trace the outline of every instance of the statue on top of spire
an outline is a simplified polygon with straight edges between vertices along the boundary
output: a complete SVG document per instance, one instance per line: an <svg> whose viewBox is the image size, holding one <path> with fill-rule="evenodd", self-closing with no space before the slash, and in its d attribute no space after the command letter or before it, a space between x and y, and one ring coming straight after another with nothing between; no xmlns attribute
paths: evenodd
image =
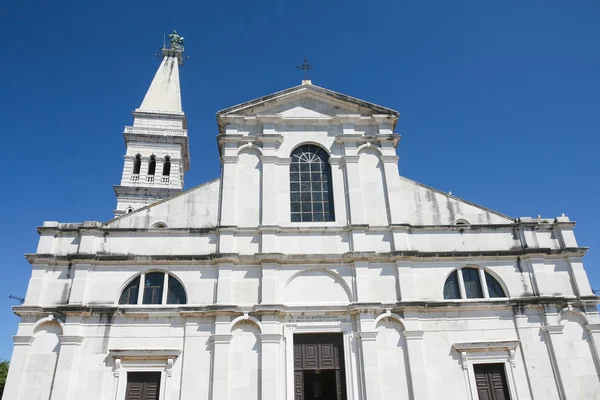
<svg viewBox="0 0 600 400"><path fill-rule="evenodd" d="M177 30L173 30L173 33L169 34L168 37L170 40L170 48L176 50L183 52L184 50L184 37L180 36L176 31Z"/></svg>

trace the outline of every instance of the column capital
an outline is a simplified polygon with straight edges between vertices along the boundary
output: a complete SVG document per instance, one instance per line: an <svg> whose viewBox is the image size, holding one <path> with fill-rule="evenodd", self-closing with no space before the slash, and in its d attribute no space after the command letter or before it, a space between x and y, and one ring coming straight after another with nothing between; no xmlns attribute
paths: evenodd
<svg viewBox="0 0 600 400"><path fill-rule="evenodd" d="M259 334L260 340L261 338L261 343L280 343L282 336L281 334Z"/></svg>
<svg viewBox="0 0 600 400"><path fill-rule="evenodd" d="M270 164L275 164L278 160L280 158L275 155L261 155L260 158L264 165L265 164L269 163Z"/></svg>
<svg viewBox="0 0 600 400"><path fill-rule="evenodd" d="M357 336L360 341L364 342L371 341L375 341L378 333L377 331L363 331L361 332L357 332Z"/></svg>
<svg viewBox="0 0 600 400"><path fill-rule="evenodd" d="M233 156L225 156L225 155L221 157L222 162L225 164L236 164L238 161L238 157L237 155Z"/></svg>
<svg viewBox="0 0 600 400"><path fill-rule="evenodd" d="M589 333L600 333L600 324L587 324L585 326Z"/></svg>
<svg viewBox="0 0 600 400"><path fill-rule="evenodd" d="M80 345L82 342L84 338L81 336L71 336L59 335L58 337L61 345Z"/></svg>
<svg viewBox="0 0 600 400"><path fill-rule="evenodd" d="M397 163L399 159L399 156L395 155L383 155L379 158L385 163Z"/></svg>
<svg viewBox="0 0 600 400"><path fill-rule="evenodd" d="M405 330L404 329L403 334L404 335L406 340L414 340L412 339L422 340L424 335L424 331L422 330Z"/></svg>
<svg viewBox="0 0 600 400"><path fill-rule="evenodd" d="M13 341L15 346L31 345L32 344L34 340L34 336L13 336Z"/></svg>
<svg viewBox="0 0 600 400"><path fill-rule="evenodd" d="M214 334L210 337L214 344L229 344L232 338L232 334Z"/></svg>
<svg viewBox="0 0 600 400"><path fill-rule="evenodd" d="M549 334L561 334L563 330L564 326L560 325L546 325L548 326L543 326L541 329Z"/></svg>

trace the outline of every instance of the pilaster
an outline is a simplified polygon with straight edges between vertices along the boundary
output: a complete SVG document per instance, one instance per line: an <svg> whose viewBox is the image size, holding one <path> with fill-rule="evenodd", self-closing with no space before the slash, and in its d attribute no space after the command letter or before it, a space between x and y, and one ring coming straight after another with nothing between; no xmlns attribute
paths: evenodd
<svg viewBox="0 0 600 400"><path fill-rule="evenodd" d="M261 344L261 400L277 400L279 397L280 388L279 387L281 379L279 378L280 372L280 362L281 343L282 335L275 333L265 333L260 334Z"/></svg>
<svg viewBox="0 0 600 400"><path fill-rule="evenodd" d="M212 364L212 381L211 400L227 400L229 393L229 383L228 385L229 371L230 345L232 337L229 331L229 316L223 315L217 315L215 318L215 333L210 337L213 345Z"/></svg>
<svg viewBox="0 0 600 400"><path fill-rule="evenodd" d="M50 400L63 400L74 399L71 388L74 381L74 376L77 372L80 349L80 345L84 338L80 336L67 336L59 335L60 349L55 372L54 383Z"/></svg>
<svg viewBox="0 0 600 400"><path fill-rule="evenodd" d="M233 263L217 263L218 270L217 291L217 299L216 303L220 305L231 304L232 300L232 277Z"/></svg>
<svg viewBox="0 0 600 400"><path fill-rule="evenodd" d="M14 346L10 363L6 384L2 398L7 399L19 399L19 393L30 347L33 342L34 338L33 336L13 336Z"/></svg>
<svg viewBox="0 0 600 400"><path fill-rule="evenodd" d="M370 288L371 286L369 274L369 261L355 261L353 264L355 272L356 286L356 301L360 303L364 303L372 301L372 297Z"/></svg>
<svg viewBox="0 0 600 400"><path fill-rule="evenodd" d="M574 292L579 296L594 296L588 277L583 265L582 258L580 257L568 257L567 260L569 265L572 282L574 286Z"/></svg>
<svg viewBox="0 0 600 400"><path fill-rule="evenodd" d="M552 291L550 286L547 272L545 270L544 259L540 257L532 258L527 259L533 278L534 288L540 296L548 295L552 295Z"/></svg>
<svg viewBox="0 0 600 400"><path fill-rule="evenodd" d="M230 226L235 225L235 195L236 165L238 159L237 155L225 155L221 157L222 163L221 186L221 203L219 225L226 226Z"/></svg>
<svg viewBox="0 0 600 400"><path fill-rule="evenodd" d="M381 160L383 163L386 189L385 190L388 198L389 213L390 224L398 224L403 222L402 217L402 204L401 191L398 168L398 164L399 156L395 155L382 155Z"/></svg>
<svg viewBox="0 0 600 400"><path fill-rule="evenodd" d="M425 400L429 399L428 381L427 376L428 372L425 363L426 358L423 340L424 332L420 330L405 330L403 333L406 339L408 358L410 371L409 375L414 399Z"/></svg>
<svg viewBox="0 0 600 400"><path fill-rule="evenodd" d="M338 223L345 224L349 223L347 198L345 189L344 178L344 166L342 157L336 157L332 156L329 159L332 177L332 186L334 197L334 205L335 221Z"/></svg>
<svg viewBox="0 0 600 400"><path fill-rule="evenodd" d="M344 157L346 174L346 186L349 203L349 222L353 225L360 225L366 223L363 208L361 187L359 165L358 167L359 155L347 155Z"/></svg>
<svg viewBox="0 0 600 400"><path fill-rule="evenodd" d="M547 325L541 328L545 333L548 340L550 353L553 363L558 384L562 399L568 400L577 399L578 392L577 387L574 383L575 381L575 377L569 361L569 359L563 336L563 330L564 326L560 325Z"/></svg>
<svg viewBox="0 0 600 400"><path fill-rule="evenodd" d="M73 273L74 275L71 286L69 300L69 304L84 304L86 291L88 280L88 274L92 266L89 264L76 264L73 267L72 275Z"/></svg>
<svg viewBox="0 0 600 400"><path fill-rule="evenodd" d="M379 367L378 352L376 340L378 331L362 331L356 333L361 344L361 350L364 378L365 398L371 400L377 400L381 399L381 385L379 373Z"/></svg>
<svg viewBox="0 0 600 400"><path fill-rule="evenodd" d="M276 304L279 302L278 297L278 280L277 278L278 264L274 263L263 263L262 266L261 291L261 304Z"/></svg>
<svg viewBox="0 0 600 400"><path fill-rule="evenodd" d="M600 364L600 324L587 324L585 327L589 334L592 344L593 352L593 356L597 365Z"/></svg>
<svg viewBox="0 0 600 400"><path fill-rule="evenodd" d="M396 265L398 272L398 279L399 293L400 297L403 301L408 300L417 300L418 298L417 287L413 270L413 266L411 261L398 260L400 261L396 261Z"/></svg>

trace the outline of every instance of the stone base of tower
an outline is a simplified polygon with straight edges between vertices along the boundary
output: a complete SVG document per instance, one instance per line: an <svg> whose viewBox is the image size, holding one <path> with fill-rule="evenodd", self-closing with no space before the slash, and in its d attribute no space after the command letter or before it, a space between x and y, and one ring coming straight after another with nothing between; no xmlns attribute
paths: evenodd
<svg viewBox="0 0 600 400"><path fill-rule="evenodd" d="M117 197L117 206L114 212L114 216L117 217L139 209L146 206L161 200L165 199L182 192L182 190L178 188L143 187L114 186L114 190Z"/></svg>

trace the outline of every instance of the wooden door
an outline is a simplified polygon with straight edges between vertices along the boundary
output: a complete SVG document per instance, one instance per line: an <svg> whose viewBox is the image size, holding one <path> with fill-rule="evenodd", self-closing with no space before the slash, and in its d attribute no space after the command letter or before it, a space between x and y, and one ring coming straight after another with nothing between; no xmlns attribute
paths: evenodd
<svg viewBox="0 0 600 400"><path fill-rule="evenodd" d="M474 364L474 370L479 400L510 400L506 378L504 364Z"/></svg>
<svg viewBox="0 0 600 400"><path fill-rule="evenodd" d="M127 381L126 400L159 400L161 372L129 372L127 375Z"/></svg>
<svg viewBox="0 0 600 400"><path fill-rule="evenodd" d="M327 379L326 384L329 389L335 388L335 400L345 400L345 376L343 356L343 343L341 334L300 334L294 336L294 400L305 400L313 398L306 395L305 391L310 389L310 384L316 379L314 375L320 374L321 379ZM327 400L329 397L323 398Z"/></svg>

